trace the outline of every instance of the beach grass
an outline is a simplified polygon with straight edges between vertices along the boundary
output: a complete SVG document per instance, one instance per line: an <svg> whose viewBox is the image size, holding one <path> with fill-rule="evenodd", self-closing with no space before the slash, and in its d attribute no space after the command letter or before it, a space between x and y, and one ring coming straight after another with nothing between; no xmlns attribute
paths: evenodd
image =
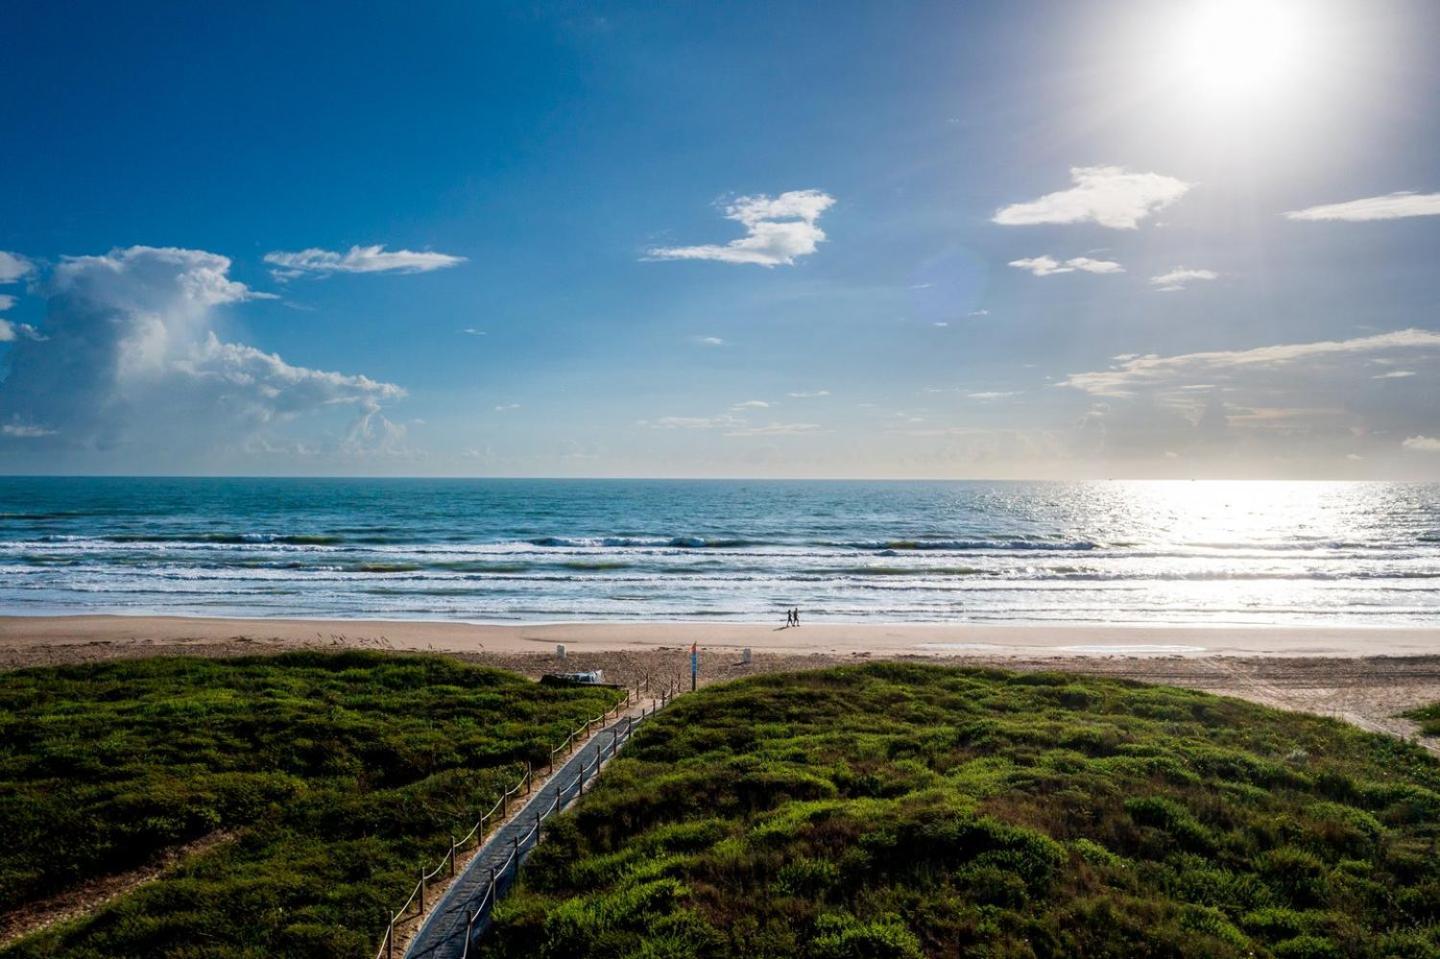
<svg viewBox="0 0 1440 959"><path fill-rule="evenodd" d="M1440 737L1440 703L1435 703L1404 713L1404 717L1415 721L1420 724L1420 731L1423 736Z"/></svg>
<svg viewBox="0 0 1440 959"><path fill-rule="evenodd" d="M414 886L421 865L432 867L455 833L462 833L522 774L527 761L540 763L574 725L615 705L613 690L542 687L513 674L434 656L299 652L275 656L222 660L163 658L0 673L0 912L41 901L100 875L114 875L153 861L164 851L211 836L216 844L87 917L60 925L0 951L4 957L357 957L373 951L390 913Z"/></svg>
<svg viewBox="0 0 1440 959"><path fill-rule="evenodd" d="M683 697L642 732L577 808L554 821L513 895L502 902L481 954L491 957L803 957L821 959L948 957L1440 957L1440 764L1417 746L1318 717L1284 712L1198 692L1109 680L898 664L876 664L739 681Z"/></svg>

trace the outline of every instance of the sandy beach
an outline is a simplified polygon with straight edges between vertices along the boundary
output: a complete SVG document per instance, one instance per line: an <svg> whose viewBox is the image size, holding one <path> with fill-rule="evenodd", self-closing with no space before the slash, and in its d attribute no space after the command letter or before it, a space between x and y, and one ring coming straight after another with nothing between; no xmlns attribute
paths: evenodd
<svg viewBox="0 0 1440 959"><path fill-rule="evenodd" d="M818 655L1036 657L1331 657L1440 655L1440 628L1038 626L947 624L808 623L794 629L777 624L666 622L501 625L419 621L197 618L153 616L90 616L14 617L0 617L0 649L7 658L32 650L57 651L90 646L183 646L238 642L282 646L329 644L462 653L552 653L558 643L575 653L658 650L697 644L710 651L752 649L755 654Z"/></svg>
<svg viewBox="0 0 1440 959"><path fill-rule="evenodd" d="M354 648L441 652L535 676L556 669L605 669L608 679L633 685L643 680L689 682L689 645L699 645L701 684L761 673L881 659L919 659L1024 670L1050 669L1186 686L1285 708L1332 716L1378 732L1410 737L1416 725L1396 715L1419 704L1440 701L1440 629L1075 627L815 623L785 630L770 624L618 623L483 625L429 621L368 621L102 616L24 617L0 617L0 669L172 654L234 657L301 648ZM556 646L566 646L564 663L557 659ZM749 664L741 659L744 648L753 650Z"/></svg>

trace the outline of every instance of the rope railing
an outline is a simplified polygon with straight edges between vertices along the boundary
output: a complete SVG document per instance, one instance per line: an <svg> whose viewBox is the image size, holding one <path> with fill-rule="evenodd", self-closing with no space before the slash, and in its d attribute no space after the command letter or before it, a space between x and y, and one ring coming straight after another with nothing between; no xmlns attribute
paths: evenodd
<svg viewBox="0 0 1440 959"><path fill-rule="evenodd" d="M508 817L510 800L523 792L529 796L534 784L534 768L527 762L525 772L515 786L504 791L493 807L481 816L468 832L459 840L452 839L450 846L434 869L426 871L422 868L417 882L400 908L393 911L375 959L393 959L395 943L395 927L399 922L425 914L427 884L448 869L451 879L456 875L456 855L466 850L472 838L476 849L482 846L489 833L487 826L501 822ZM610 710L586 721L567 735L565 742L550 751L546 775L553 773L555 756L563 749L567 756L573 754L575 745L586 740L596 726L622 714L639 696L627 688L625 700ZM417 907L414 916L409 913L412 905Z"/></svg>
<svg viewBox="0 0 1440 959"><path fill-rule="evenodd" d="M538 842L540 826L544 820L564 809L569 802L565 797L573 788L576 798L584 794L584 785L592 765L596 774L603 763L603 744L593 759L582 764L576 778L570 785L560 787L546 812L537 814L533 825L523 838L512 840L512 851L502 866L491 868L489 881L473 912L468 913L468 920L464 934L465 938L461 959L467 959L474 943L476 926L498 902L507 873L513 868L517 873L520 862L532 837ZM643 709L640 717L630 719L624 731L612 733L610 744L610 758L615 756L620 746L629 740L635 728L674 698L673 690L647 713ZM507 881L512 884L515 878L513 874Z"/></svg>

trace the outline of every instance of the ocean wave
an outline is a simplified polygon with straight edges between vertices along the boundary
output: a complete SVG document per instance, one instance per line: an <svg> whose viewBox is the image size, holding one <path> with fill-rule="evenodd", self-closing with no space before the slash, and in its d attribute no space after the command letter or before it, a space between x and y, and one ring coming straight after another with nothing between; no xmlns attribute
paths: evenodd
<svg viewBox="0 0 1440 959"><path fill-rule="evenodd" d="M712 539L696 536L648 537L615 536L599 537L567 537L547 536L524 541L532 546L548 548L665 548L688 549L722 549L766 545L759 541L734 538Z"/></svg>
<svg viewBox="0 0 1440 959"><path fill-rule="evenodd" d="M1042 551L1088 551L1104 548L1099 544L1089 541L1055 541L1016 539L1002 540L942 540L921 539L911 540L864 541L829 544L854 549L887 553L896 553L906 551Z"/></svg>

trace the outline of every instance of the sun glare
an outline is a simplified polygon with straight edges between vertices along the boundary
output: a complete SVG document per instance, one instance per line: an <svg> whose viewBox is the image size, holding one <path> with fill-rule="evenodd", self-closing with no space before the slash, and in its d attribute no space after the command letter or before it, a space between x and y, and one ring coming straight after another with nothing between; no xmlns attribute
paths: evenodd
<svg viewBox="0 0 1440 959"><path fill-rule="evenodd" d="M1226 106L1272 98L1297 84L1305 68L1311 24L1308 16L1315 8L1293 0L1199 0L1187 6L1176 26L1169 67L1178 73L1178 81L1194 95Z"/></svg>

